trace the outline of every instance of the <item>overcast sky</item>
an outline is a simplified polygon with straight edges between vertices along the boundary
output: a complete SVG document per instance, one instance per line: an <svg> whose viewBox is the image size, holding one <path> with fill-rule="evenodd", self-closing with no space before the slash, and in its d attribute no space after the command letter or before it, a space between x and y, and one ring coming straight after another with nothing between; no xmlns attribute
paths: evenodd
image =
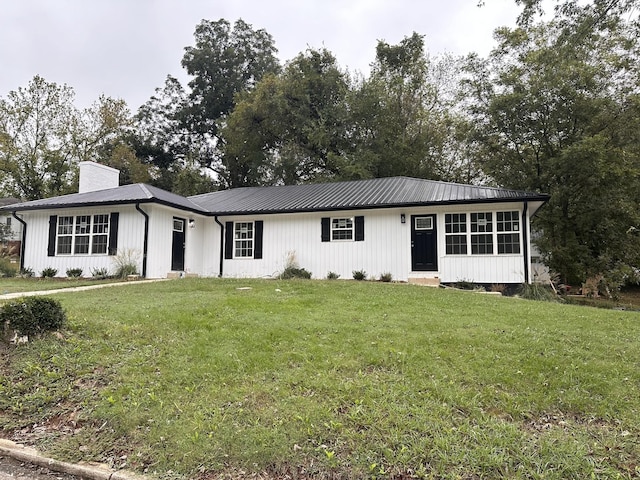
<svg viewBox="0 0 640 480"><path fill-rule="evenodd" d="M428 52L433 55L446 52L461 55L474 51L485 56L494 45L492 34L497 26L514 26L518 11L514 0L486 0L485 7L477 8L478 0L151 0L0 0L0 97L5 97L12 90L25 86L37 74L51 82L70 85L76 91L76 107L86 107L102 95L125 99L133 113L162 85L168 74L176 76L185 84L188 79L180 64L185 47L193 44L193 32L201 19L216 20L224 18L232 23L240 17L256 29L264 29L273 36L282 63L308 48L327 48L335 55L341 67L367 74L369 64L374 60L377 41L382 40L394 45L414 32L424 35Z"/></svg>

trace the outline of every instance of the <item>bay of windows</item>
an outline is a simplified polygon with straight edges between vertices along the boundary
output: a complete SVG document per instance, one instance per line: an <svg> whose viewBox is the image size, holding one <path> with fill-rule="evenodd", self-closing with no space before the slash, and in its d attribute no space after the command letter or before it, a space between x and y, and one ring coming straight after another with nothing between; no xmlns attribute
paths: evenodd
<svg viewBox="0 0 640 480"><path fill-rule="evenodd" d="M109 214L98 214L95 215L60 216L57 221L56 244L56 253L62 255L81 254L107 254L108 242L109 218Z"/></svg>
<svg viewBox="0 0 640 480"><path fill-rule="evenodd" d="M472 255L490 255L497 251L498 254L520 254L520 220L518 211L499 212L484 212L445 214L445 237L446 255L468 255L468 244Z"/></svg>

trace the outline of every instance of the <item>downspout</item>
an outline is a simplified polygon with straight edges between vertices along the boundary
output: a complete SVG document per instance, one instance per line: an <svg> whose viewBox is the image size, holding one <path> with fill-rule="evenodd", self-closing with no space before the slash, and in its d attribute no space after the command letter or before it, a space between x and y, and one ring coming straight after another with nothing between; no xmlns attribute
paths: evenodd
<svg viewBox="0 0 640 480"><path fill-rule="evenodd" d="M12 217L22 224L22 235L20 253L20 271L24 270L24 258L26 238L27 229L27 225L25 221L16 215L16 211L11 211Z"/></svg>
<svg viewBox="0 0 640 480"><path fill-rule="evenodd" d="M522 214L523 236L523 248L524 270L524 278L525 284L530 284L529 273L529 246L528 233L530 226L527 218L528 210L528 203L525 200Z"/></svg>
<svg viewBox="0 0 640 480"><path fill-rule="evenodd" d="M217 215L213 217L215 221L220 227L220 243L219 266L219 275L220 279L223 275L223 271L224 249L224 237L225 239L224 230L224 226L218 219Z"/></svg>
<svg viewBox="0 0 640 480"><path fill-rule="evenodd" d="M142 277L146 279L147 269L147 261L148 243L149 221L149 215L140 208L140 204L136 203L135 207L137 211L141 213L145 217L144 234L143 250L142 273Z"/></svg>

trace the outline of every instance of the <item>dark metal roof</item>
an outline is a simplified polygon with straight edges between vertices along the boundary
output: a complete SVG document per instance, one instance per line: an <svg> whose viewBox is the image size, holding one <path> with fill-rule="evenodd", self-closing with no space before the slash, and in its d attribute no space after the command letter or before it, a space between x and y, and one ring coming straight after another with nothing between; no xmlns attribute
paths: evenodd
<svg viewBox="0 0 640 480"><path fill-rule="evenodd" d="M60 196L14 204L0 208L3 210L16 211L93 206L131 204L138 203L157 203L193 212L206 214L207 212L187 198L181 196L150 185L139 183L101 190Z"/></svg>
<svg viewBox="0 0 640 480"><path fill-rule="evenodd" d="M16 198L10 197L3 197L5 198L0 198L0 207L3 206L14 204L21 202L21 200Z"/></svg>
<svg viewBox="0 0 640 480"><path fill-rule="evenodd" d="M507 189L458 184L403 177L391 177L364 180L303 185L264 187L248 187L214 192L186 198L146 184L136 184L90 192L67 195L3 206L0 210L17 211L143 203L157 203L205 215L258 214L345 210L350 209L381 208L435 205L526 201L547 202L549 195Z"/></svg>
<svg viewBox="0 0 640 480"><path fill-rule="evenodd" d="M426 205L529 201L547 202L549 195L507 189L458 184L405 177L389 177L364 180L305 185L265 187L249 187L220 191L189 197L192 201L211 213L216 215L299 212L375 208L405 207Z"/></svg>

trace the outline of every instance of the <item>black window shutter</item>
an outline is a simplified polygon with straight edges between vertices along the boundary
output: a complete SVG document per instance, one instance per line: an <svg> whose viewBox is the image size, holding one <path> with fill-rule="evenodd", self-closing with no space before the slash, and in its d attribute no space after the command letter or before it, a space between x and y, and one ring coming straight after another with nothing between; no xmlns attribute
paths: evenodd
<svg viewBox="0 0 640 480"><path fill-rule="evenodd" d="M263 230L263 221L254 221L254 259L262 259Z"/></svg>
<svg viewBox="0 0 640 480"><path fill-rule="evenodd" d="M364 216L356 216L355 219L355 241L364 241Z"/></svg>
<svg viewBox="0 0 640 480"><path fill-rule="evenodd" d="M324 242L329 242L330 240L330 218L328 217L325 217L321 218L321 241Z"/></svg>
<svg viewBox="0 0 640 480"><path fill-rule="evenodd" d="M225 222L225 259L233 259L233 241L234 235L233 226L233 222Z"/></svg>
<svg viewBox="0 0 640 480"><path fill-rule="evenodd" d="M108 255L116 255L118 246L118 232L119 216L119 212L114 212L110 214L109 236L108 241Z"/></svg>
<svg viewBox="0 0 640 480"><path fill-rule="evenodd" d="M51 256L55 256L56 241L57 225L57 215L51 215L49 221L49 227L48 246L47 255L51 257Z"/></svg>

